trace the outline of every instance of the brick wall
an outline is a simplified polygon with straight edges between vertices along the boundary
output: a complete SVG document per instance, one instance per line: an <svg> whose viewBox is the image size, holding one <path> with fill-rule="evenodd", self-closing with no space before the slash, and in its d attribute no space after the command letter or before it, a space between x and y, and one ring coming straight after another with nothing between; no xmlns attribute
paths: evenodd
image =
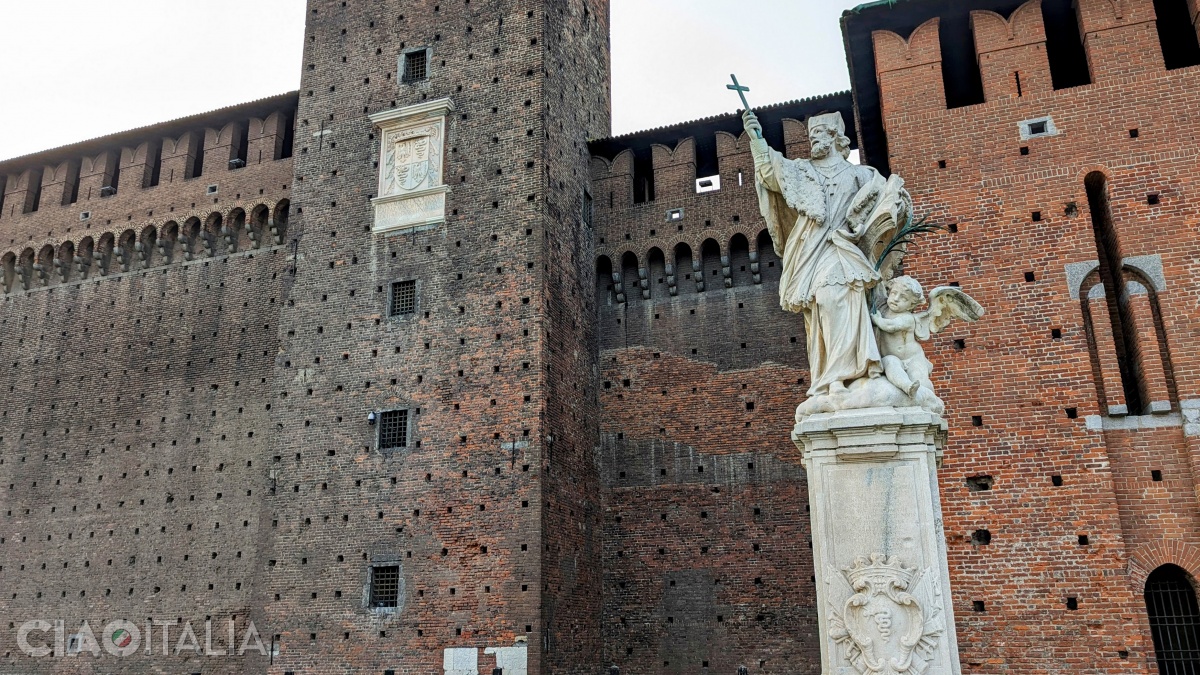
<svg viewBox="0 0 1200 675"><path fill-rule="evenodd" d="M1196 395L1190 344L1194 329L1196 239L1184 224L1196 220L1196 210L1183 196L1194 184L1194 138L1175 121L1193 103L1196 69L1164 70L1151 2L1080 2L1081 23L1094 84L1054 91L1046 71L1045 32L1034 1L1008 16L972 15L987 102L952 110L908 105L943 85L937 72L901 82L902 63L881 52L878 67L881 91L891 168L906 178L920 212L957 231L925 239L908 260L908 270L929 287L956 282L988 309L989 315L973 326L955 325L927 344L952 427L941 482L962 658L967 672L1056 672L1068 663L1088 672L1156 672L1141 587L1149 570L1171 561L1195 573L1195 478L1180 418L1172 412ZM1106 416L1113 405L1123 405L1112 321L1100 287L1087 303L1079 294L1094 285L1071 273L1070 264L1093 268L1100 256L1084 179L1094 171L1106 176L1118 257L1160 256L1164 279L1159 290L1128 297L1141 364L1153 399L1165 401L1160 415ZM1050 116L1053 134L1023 139L1021 122ZM995 482L989 491L972 491L965 478L989 475ZM1090 355L1085 311L1090 313L1096 355ZM976 530L989 530L991 544L971 543ZM876 33L875 44L898 44L898 36ZM1162 337L1154 328L1154 301L1161 307ZM970 59L968 54L939 55L935 58ZM1153 482L1151 470L1162 470L1163 482ZM1108 400L1099 401L1098 377ZM1164 374L1162 354L1173 364ZM1076 597L1077 611L1064 604Z"/></svg>
<svg viewBox="0 0 1200 675"><path fill-rule="evenodd" d="M743 664L755 672L820 672L806 486L797 451L788 436L796 406L808 388L802 319L779 308L778 284L781 268L758 210L747 138L738 132L740 121L730 116L595 144L592 171L596 202L597 299L602 381L600 385L602 449L599 461L604 487L604 661L628 672L734 672ZM807 152L806 131L796 119L843 104L837 96L765 109L766 135L795 157ZM634 203L635 155L649 142L655 199ZM697 179L719 176L720 189L698 192Z"/></svg>
<svg viewBox="0 0 1200 675"><path fill-rule="evenodd" d="M530 671L576 672L595 663L598 650L597 491L592 453L595 443L594 361L590 323L591 243L579 224L588 157L582 139L603 133L608 124L607 6L576 2L428 3L402 8L376 3L309 2L296 160L296 219L303 232L296 281L281 320L286 330L276 368L277 434L272 442L279 487L266 501L274 526L272 555L265 561L261 601L281 648L268 672L440 672L446 648L475 649L483 672L495 664L482 650L528 640ZM379 145L366 114L445 97L455 102L447 124L447 221L431 229L381 236L370 231ZM381 455L366 414L395 408L410 410L414 438L404 450ZM371 610L364 594L372 563L399 564L404 587L398 612ZM430 77L414 83L397 83L397 55L420 46L430 46ZM388 285L402 279L416 279L418 312L405 317L386 316Z"/></svg>
<svg viewBox="0 0 1200 675"><path fill-rule="evenodd" d="M239 638L255 615L253 596L266 529L260 503L268 484L267 451L272 399L270 380L278 342L278 317L291 264L290 247L278 244L270 222L284 239L291 160L270 157L238 170L216 167L189 181L164 175L158 187L142 188L128 167L116 196L104 198L81 191L76 203L64 205L55 180L69 180L70 171L46 169L39 210L28 213L6 209L0 220L0 251L50 251L46 264L23 280L10 273L0 305L0 458L0 586L0 612L5 618L0 672L62 672L77 659L30 659L16 647L16 627L28 620L63 621L68 635L87 621L99 640L108 621L171 623L170 655L107 662L130 673L159 672L156 668L231 674L246 672L243 658L209 659L188 651L173 652L184 621L193 624L203 643L205 619L215 622L216 648L223 648L226 621L234 619ZM183 223L216 217L235 221L238 213L262 214L263 222L248 218L258 246L244 227L212 242L212 250L157 236ZM109 255L107 269L91 251L93 242L119 241L126 230L146 246ZM115 145L101 155L131 161L145 144ZM54 646L52 633L34 634L32 643ZM155 627L155 650L161 649L161 627ZM79 158L63 158L61 165L80 165ZM216 195L207 194L208 184L220 185ZM282 117L294 103L282 102Z"/></svg>

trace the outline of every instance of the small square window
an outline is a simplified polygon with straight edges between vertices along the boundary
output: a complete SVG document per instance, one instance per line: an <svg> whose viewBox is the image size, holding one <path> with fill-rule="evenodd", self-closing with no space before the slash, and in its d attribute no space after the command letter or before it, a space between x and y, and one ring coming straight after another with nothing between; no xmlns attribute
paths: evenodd
<svg viewBox="0 0 1200 675"><path fill-rule="evenodd" d="M391 283L391 294L389 306L389 316L397 316L413 314L416 312L416 280L405 280Z"/></svg>
<svg viewBox="0 0 1200 675"><path fill-rule="evenodd" d="M406 448L408 444L408 423L409 413L407 409L382 412L379 419L379 449L384 450Z"/></svg>
<svg viewBox="0 0 1200 675"><path fill-rule="evenodd" d="M403 76L402 78L404 82L412 82L424 80L428 78L428 50L423 49L404 54L403 61Z"/></svg>
<svg viewBox="0 0 1200 675"><path fill-rule="evenodd" d="M371 570L370 604L372 608L397 608L399 598L399 566L375 566Z"/></svg>
<svg viewBox="0 0 1200 675"><path fill-rule="evenodd" d="M1037 137L1054 136L1059 133L1052 118L1047 117L1021 121L1019 124L1021 139L1026 140Z"/></svg>

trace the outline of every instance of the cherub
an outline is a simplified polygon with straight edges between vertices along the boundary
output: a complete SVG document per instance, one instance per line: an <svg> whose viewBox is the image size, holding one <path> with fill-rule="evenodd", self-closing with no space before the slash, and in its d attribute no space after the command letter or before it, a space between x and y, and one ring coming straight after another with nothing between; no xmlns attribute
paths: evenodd
<svg viewBox="0 0 1200 675"><path fill-rule="evenodd" d="M886 310L872 314L872 320L877 329L877 341L883 357L882 362L887 380L911 397L915 397L922 388L935 396L930 378L932 366L918 341L928 340L931 334L940 332L956 317L972 323L986 314L984 308L959 289L952 287L939 287L930 292L929 309L914 314L912 310L926 300L921 285L911 276L899 276L887 283Z"/></svg>

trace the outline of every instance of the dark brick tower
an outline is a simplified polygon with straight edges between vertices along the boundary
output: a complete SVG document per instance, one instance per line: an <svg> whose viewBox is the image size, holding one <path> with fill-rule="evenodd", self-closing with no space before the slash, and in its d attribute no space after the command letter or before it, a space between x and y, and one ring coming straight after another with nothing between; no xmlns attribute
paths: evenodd
<svg viewBox="0 0 1200 675"><path fill-rule="evenodd" d="M281 317L281 346L275 369L272 493L265 502L273 542L263 553L262 620L277 637L270 673L438 672L465 652L443 653L448 648L476 650L479 672L520 667L483 650L527 645L529 672L595 672L600 659L599 486L593 457L597 420L592 238L588 229L589 139L605 135L610 125L607 0L416 0L383 2L310 0L296 136L293 231L297 233L294 280ZM442 167L447 193L444 221L379 233L372 202L379 186L380 132L369 115L449 98Z"/></svg>

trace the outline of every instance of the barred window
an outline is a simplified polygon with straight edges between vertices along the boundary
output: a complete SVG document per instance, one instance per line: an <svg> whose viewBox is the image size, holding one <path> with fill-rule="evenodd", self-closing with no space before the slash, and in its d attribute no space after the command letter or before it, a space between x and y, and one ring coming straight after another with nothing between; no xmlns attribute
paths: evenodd
<svg viewBox="0 0 1200 675"><path fill-rule="evenodd" d="M371 569L371 580L370 605L374 608L397 608L399 598L399 566L376 566Z"/></svg>
<svg viewBox="0 0 1200 675"><path fill-rule="evenodd" d="M404 54L403 77L403 82L413 82L427 79L428 75L428 50L423 49Z"/></svg>
<svg viewBox="0 0 1200 675"><path fill-rule="evenodd" d="M395 410L383 412L380 416L379 423L379 450L405 448L408 444L408 410Z"/></svg>
<svg viewBox="0 0 1200 675"><path fill-rule="evenodd" d="M389 306L389 316L398 316L412 314L416 312L416 280L403 281L395 282L391 284L391 294Z"/></svg>
<svg viewBox="0 0 1200 675"><path fill-rule="evenodd" d="M1172 565L1164 565L1151 572L1145 587L1145 598L1158 667L1159 675L1189 675L1200 671L1200 613L1195 592L1186 572L1182 568Z"/></svg>

